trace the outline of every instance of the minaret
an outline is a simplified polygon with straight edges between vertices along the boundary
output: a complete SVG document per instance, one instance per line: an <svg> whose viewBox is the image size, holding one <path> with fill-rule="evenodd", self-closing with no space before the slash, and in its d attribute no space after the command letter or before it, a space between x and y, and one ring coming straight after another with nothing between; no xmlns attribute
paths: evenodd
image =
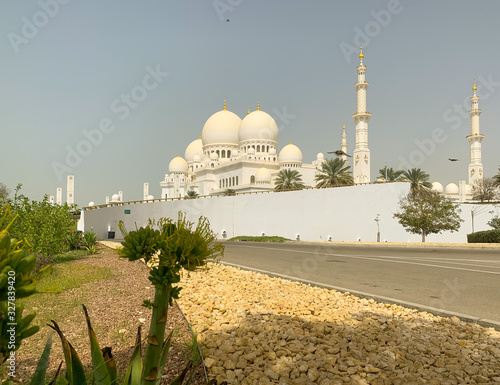
<svg viewBox="0 0 500 385"><path fill-rule="evenodd" d="M469 166L469 185L473 185L477 180L483 180L483 167L481 159L481 143L484 137L484 135L480 133L479 126L479 119L481 111L478 107L479 98L476 93L477 89L474 79L473 96L470 98L471 102L471 109L469 113L471 120L471 135L466 137L470 144L470 158L471 158Z"/></svg>
<svg viewBox="0 0 500 385"><path fill-rule="evenodd" d="M347 154L347 150L348 144L346 138L347 140L346 128L344 123L343 128L343 129L341 137L342 138L341 145L341 150L346 154ZM341 159L345 161L346 161L346 165L347 163L347 155L341 155Z"/></svg>
<svg viewBox="0 0 500 385"><path fill-rule="evenodd" d="M365 79L366 67L363 62L362 46L359 57L360 61L360 65L356 68L358 76L358 82L355 83L355 87L357 94L357 112L351 115L356 126L356 144L353 156L353 176L355 185L356 184L370 183L370 151L368 147L368 123L371 117L371 113L366 112L366 93L369 83Z"/></svg>

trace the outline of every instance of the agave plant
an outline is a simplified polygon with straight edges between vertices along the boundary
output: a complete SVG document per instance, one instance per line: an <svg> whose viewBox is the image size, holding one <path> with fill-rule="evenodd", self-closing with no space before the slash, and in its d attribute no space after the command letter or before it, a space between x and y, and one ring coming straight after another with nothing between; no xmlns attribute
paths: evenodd
<svg viewBox="0 0 500 385"><path fill-rule="evenodd" d="M197 226L193 229L194 223L187 220L185 214L181 212L176 222L163 218L158 221L150 221L147 226L128 232L121 221L118 226L124 235L123 248L119 250L119 255L132 261L143 259L147 263L156 257L157 263L150 268L149 279L155 287L154 302L148 306L153 308L144 359L141 354L141 333L139 328L137 335L135 348L124 379L123 385L139 385L160 384L170 344L172 333L165 338L165 332L169 305L178 297L181 287L177 285L180 281L181 270L194 271L206 265L209 260L221 256L224 248L222 244L216 242L216 235L211 231L209 221L204 217L200 218ZM112 385L117 383L116 366L110 348L100 349L96 336L92 328L88 312L84 307L90 341L93 370L93 385ZM56 331L62 342L66 365L66 378L70 385L82 385L87 383L84 370L78 355L66 338L56 322L52 321L50 327ZM41 359L31 385L40 385L44 384L51 341L49 340ZM182 384L191 367L190 363L171 384ZM212 380L211 385L216 384Z"/></svg>

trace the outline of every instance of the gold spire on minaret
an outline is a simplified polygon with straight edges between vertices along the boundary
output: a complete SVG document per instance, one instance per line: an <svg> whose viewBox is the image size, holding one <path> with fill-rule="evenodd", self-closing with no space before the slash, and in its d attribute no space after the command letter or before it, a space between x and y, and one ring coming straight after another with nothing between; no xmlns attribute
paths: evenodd
<svg viewBox="0 0 500 385"><path fill-rule="evenodd" d="M345 126L345 122L343 125L343 129L345 132L346 127Z"/></svg>
<svg viewBox="0 0 500 385"><path fill-rule="evenodd" d="M364 57L363 51L362 50L362 46L360 46L360 51L359 58L362 62L362 60Z"/></svg>
<svg viewBox="0 0 500 385"><path fill-rule="evenodd" d="M260 100L258 99L257 107L257 111L260 111Z"/></svg>
<svg viewBox="0 0 500 385"><path fill-rule="evenodd" d="M224 101L224 110L227 110L227 106L226 99Z"/></svg>
<svg viewBox="0 0 500 385"><path fill-rule="evenodd" d="M472 89L475 93L477 90L475 79L474 80L474 84Z"/></svg>
<svg viewBox="0 0 500 385"><path fill-rule="evenodd" d="M247 115L251 113L250 108L250 107L249 105Z"/></svg>

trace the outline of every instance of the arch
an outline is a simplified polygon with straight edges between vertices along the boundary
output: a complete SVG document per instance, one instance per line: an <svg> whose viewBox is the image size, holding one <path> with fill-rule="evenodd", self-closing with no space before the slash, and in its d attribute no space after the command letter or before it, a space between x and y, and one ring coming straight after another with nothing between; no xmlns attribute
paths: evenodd
<svg viewBox="0 0 500 385"><path fill-rule="evenodd" d="M226 156L226 152L227 151L223 150L221 152L221 158L225 158Z"/></svg>
<svg viewBox="0 0 500 385"><path fill-rule="evenodd" d="M220 151L218 150L216 150L216 154L217 154L219 158L220 156Z"/></svg>
<svg viewBox="0 0 500 385"><path fill-rule="evenodd" d="M269 152L269 145L267 145L266 150L266 152Z"/></svg>
<svg viewBox="0 0 500 385"><path fill-rule="evenodd" d="M231 158L231 150L228 150L227 153L227 157L230 158Z"/></svg>
<svg viewBox="0 0 500 385"><path fill-rule="evenodd" d="M238 176L236 176L236 185L240 184L238 182Z"/></svg>
<svg viewBox="0 0 500 385"><path fill-rule="evenodd" d="M223 188L222 187L222 180L219 180L219 189Z"/></svg>
<svg viewBox="0 0 500 385"><path fill-rule="evenodd" d="M211 167L214 168L214 163L213 164L212 162Z"/></svg>
<svg viewBox="0 0 500 385"><path fill-rule="evenodd" d="M260 145L257 145L256 153L257 152L262 152L260 151L261 149Z"/></svg>
<svg viewBox="0 0 500 385"><path fill-rule="evenodd" d="M235 183L235 177L232 177L232 184L234 187Z"/></svg>
<svg viewBox="0 0 500 385"><path fill-rule="evenodd" d="M250 184L255 184L255 177L253 174L250 178Z"/></svg>

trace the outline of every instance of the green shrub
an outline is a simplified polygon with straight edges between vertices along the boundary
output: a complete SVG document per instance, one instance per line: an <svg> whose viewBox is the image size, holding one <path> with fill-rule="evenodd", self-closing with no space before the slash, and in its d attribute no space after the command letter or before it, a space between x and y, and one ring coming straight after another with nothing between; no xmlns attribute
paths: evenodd
<svg viewBox="0 0 500 385"><path fill-rule="evenodd" d="M73 218L73 213L75 206L51 204L47 195L45 195L42 201L34 201L18 193L22 185L18 185L14 199L10 203L11 210L18 218L9 230L10 235L14 238L19 239L26 239L31 246L32 250L36 252L40 252L46 255L61 253L66 247L66 242L68 234L72 231L76 231L76 222Z"/></svg>
<svg viewBox="0 0 500 385"><path fill-rule="evenodd" d="M500 230L489 230L487 231L481 231L469 234L467 236L468 243L500 243Z"/></svg>

